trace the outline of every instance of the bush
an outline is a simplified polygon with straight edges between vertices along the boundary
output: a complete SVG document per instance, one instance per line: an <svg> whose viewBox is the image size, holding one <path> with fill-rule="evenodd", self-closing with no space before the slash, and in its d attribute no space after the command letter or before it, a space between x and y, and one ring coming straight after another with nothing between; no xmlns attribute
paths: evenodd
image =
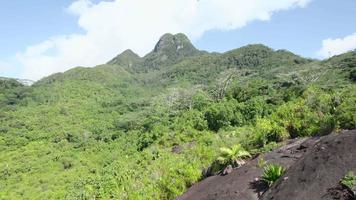
<svg viewBox="0 0 356 200"><path fill-rule="evenodd" d="M356 177L353 172L354 171L349 171L341 180L341 184L342 184L347 187L351 190L356 191Z"/></svg>
<svg viewBox="0 0 356 200"><path fill-rule="evenodd" d="M203 92L198 92L198 93L194 95L192 99L193 103L193 108L198 110L201 111L205 108L210 104L211 104L212 101L208 95Z"/></svg>
<svg viewBox="0 0 356 200"><path fill-rule="evenodd" d="M73 160L70 158L63 158L61 162L62 166L64 170L67 170L73 167L74 163L73 165Z"/></svg>
<svg viewBox="0 0 356 200"><path fill-rule="evenodd" d="M262 176L262 180L268 184L268 186L270 186L282 176L284 175L286 170L285 169L284 167L278 164L270 164L266 166L265 165L264 170Z"/></svg>
<svg viewBox="0 0 356 200"><path fill-rule="evenodd" d="M205 114L205 117L208 123L208 126L210 130L217 131L221 128L225 126L227 126L231 124L231 121L234 117L234 112L231 105L228 105L227 102L222 102L224 103L218 103L214 104L208 108Z"/></svg>
<svg viewBox="0 0 356 200"><path fill-rule="evenodd" d="M352 80L354 83L356 80L356 69L353 69L350 73L349 77L351 81Z"/></svg>
<svg viewBox="0 0 356 200"><path fill-rule="evenodd" d="M199 112L201 111L193 110L188 110L190 111L183 112L175 121L175 129L178 130L183 131L188 129L191 128L201 131L206 130L208 127L207 122L204 117L203 113Z"/></svg>
<svg viewBox="0 0 356 200"><path fill-rule="evenodd" d="M343 95L341 104L337 107L336 116L339 127L343 129L352 129L356 127L356 106L355 108L356 102L356 87L351 87L345 91Z"/></svg>
<svg viewBox="0 0 356 200"><path fill-rule="evenodd" d="M311 99L307 100L301 99L300 99L287 103L278 108L276 112L273 117L275 119L285 127L292 138L309 136L313 136L319 134L323 135L330 132L335 127L335 121L332 115L329 111L332 107L326 109L327 106L318 105L317 100L313 100Z"/></svg>
<svg viewBox="0 0 356 200"><path fill-rule="evenodd" d="M237 167L245 163L243 159L251 157L250 153L243 148L240 144L236 144L230 148L222 148L220 149L221 153L220 157L218 157L218 162L224 166L230 165L233 167Z"/></svg>
<svg viewBox="0 0 356 200"><path fill-rule="evenodd" d="M287 134L285 129L277 124L277 123L268 119L257 119L254 136L253 137L253 144L258 147L263 147L267 144L271 142L278 142L282 141L287 138Z"/></svg>

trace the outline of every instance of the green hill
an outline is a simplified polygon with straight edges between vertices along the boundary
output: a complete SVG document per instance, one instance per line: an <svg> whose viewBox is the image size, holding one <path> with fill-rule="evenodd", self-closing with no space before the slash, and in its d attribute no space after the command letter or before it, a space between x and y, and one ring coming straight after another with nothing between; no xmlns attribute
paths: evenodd
<svg viewBox="0 0 356 200"><path fill-rule="evenodd" d="M172 199L181 194L191 185L202 178L202 170L216 161L221 147L230 147L238 143L252 153L270 150L288 138L329 134L332 130L351 129L356 127L356 88L355 83L356 55L354 51L322 61L306 59L285 50L275 50L262 45L250 45L224 53L210 53L197 50L183 34L165 34L159 41L152 52L141 58L129 49L105 64L92 68L79 67L46 77L29 87L12 80L0 79L0 199Z"/></svg>

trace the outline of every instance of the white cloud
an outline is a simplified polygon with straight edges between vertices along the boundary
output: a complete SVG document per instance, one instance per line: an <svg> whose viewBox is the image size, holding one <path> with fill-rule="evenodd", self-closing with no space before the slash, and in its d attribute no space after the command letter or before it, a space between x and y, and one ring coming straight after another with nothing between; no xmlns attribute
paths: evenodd
<svg viewBox="0 0 356 200"><path fill-rule="evenodd" d="M255 20L269 20L273 12L299 7L304 7L310 0L215 0L124 0L104 1L96 4L88 0L77 0L69 6L68 12L78 16L78 25L84 30L84 34L76 34L53 37L39 44L29 47L23 52L19 52L17 57L24 67L23 77L36 80L54 72L63 71L75 66L93 66L104 63L125 49L129 48L142 55L150 51L161 35L168 32L174 33L182 32L188 35L192 40L196 40L206 31L215 29L220 30L228 30L240 28Z"/></svg>
<svg viewBox="0 0 356 200"><path fill-rule="evenodd" d="M318 51L318 55L322 58L327 58L332 56L337 55L356 49L356 33L354 33L350 35L343 38L339 38L333 39L332 38L326 39L322 41L322 48Z"/></svg>

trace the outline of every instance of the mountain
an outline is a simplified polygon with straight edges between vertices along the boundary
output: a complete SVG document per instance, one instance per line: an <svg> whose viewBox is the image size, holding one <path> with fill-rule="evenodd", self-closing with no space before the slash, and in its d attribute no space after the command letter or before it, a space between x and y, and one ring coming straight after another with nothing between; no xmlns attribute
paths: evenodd
<svg viewBox="0 0 356 200"><path fill-rule="evenodd" d="M144 65L149 66L156 67L163 64L170 64L178 62L185 58L195 56L202 53L194 47L191 43L189 39L184 34L180 33L175 35L170 34L166 34L161 37L158 42L155 46L152 52L151 52L145 56L145 60Z"/></svg>
<svg viewBox="0 0 356 200"><path fill-rule="evenodd" d="M109 60L108 64L113 65L119 65L130 68L134 65L136 65L140 62L141 58L135 53L131 50L129 49L127 50L126 50L114 58L110 61Z"/></svg>
<svg viewBox="0 0 356 200"><path fill-rule="evenodd" d="M17 79L2 77L0 77L0 85L2 89L12 88L13 87L19 86L22 84L18 81L17 80Z"/></svg>
<svg viewBox="0 0 356 200"><path fill-rule="evenodd" d="M2 81L2 83L15 81L23 85L29 86L31 85L36 81L34 81L27 79L20 79L10 78L4 77L0 77L0 81Z"/></svg>
<svg viewBox="0 0 356 200"><path fill-rule="evenodd" d="M249 45L223 53L210 53L196 49L184 34L164 34L151 52L142 57L129 50L123 52L107 63L92 68L77 67L62 73L57 73L44 78L27 87L16 82L0 82L0 199L173 199L185 192L188 187L203 178L202 169L222 170L225 165L217 161L222 147L229 148L238 144L253 155L272 150L290 138L324 135L343 129L354 129L356 124L356 99L355 72L356 52L351 52L322 61L307 59L285 50L275 50L260 44Z"/></svg>
<svg viewBox="0 0 356 200"><path fill-rule="evenodd" d="M23 93L27 93L23 91L26 89L25 88L25 84L24 84L18 79L8 78L4 77L0 77L0 107L3 107L7 105L11 105L19 103L23 97Z"/></svg>
<svg viewBox="0 0 356 200"><path fill-rule="evenodd" d="M162 36L157 43L152 51L146 55L142 59L135 53L131 50L126 50L107 63L113 65L119 65L127 68L132 70L133 67L137 71L146 71L154 69L159 69L160 67L169 66L179 62L187 58L192 57L203 54L203 52L198 50L193 46L188 37L181 33L175 34L175 35L167 33Z"/></svg>

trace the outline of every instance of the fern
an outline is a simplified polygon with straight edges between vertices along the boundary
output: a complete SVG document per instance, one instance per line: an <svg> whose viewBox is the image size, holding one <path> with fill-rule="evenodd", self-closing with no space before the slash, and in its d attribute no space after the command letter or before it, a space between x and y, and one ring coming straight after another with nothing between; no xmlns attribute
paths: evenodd
<svg viewBox="0 0 356 200"><path fill-rule="evenodd" d="M244 161L243 159L251 157L251 154L243 148L240 144L237 144L230 148L225 148L225 147L220 149L221 153L220 158L219 156L217 160L221 163L219 164L227 165L231 164L233 166L238 166L244 163Z"/></svg>
<svg viewBox="0 0 356 200"><path fill-rule="evenodd" d="M262 176L262 180L264 181L270 186L282 176L284 175L285 171L286 171L284 167L278 164L270 164L266 166L265 165L264 170Z"/></svg>

